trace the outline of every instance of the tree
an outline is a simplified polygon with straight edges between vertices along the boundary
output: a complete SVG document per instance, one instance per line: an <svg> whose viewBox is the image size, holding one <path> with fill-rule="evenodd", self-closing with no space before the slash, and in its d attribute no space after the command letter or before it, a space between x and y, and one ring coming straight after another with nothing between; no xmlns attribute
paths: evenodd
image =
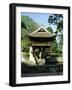
<svg viewBox="0 0 72 90"><path fill-rule="evenodd" d="M53 33L53 31L51 27L48 27L47 30L52 33Z"/></svg>
<svg viewBox="0 0 72 90"><path fill-rule="evenodd" d="M57 27L55 32L54 32L56 35L57 40L59 41L58 44L60 50L62 50L63 42L63 15L61 14L52 14L49 16L48 23L49 23L53 25L57 25L55 26Z"/></svg>
<svg viewBox="0 0 72 90"><path fill-rule="evenodd" d="M56 30L55 34L56 32L57 36L63 35L63 15L61 14L52 14L51 16L50 14L48 21L49 23L57 26Z"/></svg>
<svg viewBox="0 0 72 90"><path fill-rule="evenodd" d="M33 19L27 16L21 16L21 29L23 26L23 28L27 30L25 31L31 32L35 31L39 26Z"/></svg>
<svg viewBox="0 0 72 90"><path fill-rule="evenodd" d="M31 42L30 41L28 37L27 38L28 33L32 32L38 28L39 26L36 22L29 17L27 16L21 16L21 43L22 51L27 52L29 51L29 46Z"/></svg>
<svg viewBox="0 0 72 90"><path fill-rule="evenodd" d="M27 29L27 28L24 22L22 20L21 23L21 28L23 28Z"/></svg>

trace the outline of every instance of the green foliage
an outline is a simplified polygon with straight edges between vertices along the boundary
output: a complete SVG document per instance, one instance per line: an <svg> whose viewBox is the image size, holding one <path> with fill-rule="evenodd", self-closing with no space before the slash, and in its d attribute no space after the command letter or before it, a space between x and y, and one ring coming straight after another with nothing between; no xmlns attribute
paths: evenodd
<svg viewBox="0 0 72 90"><path fill-rule="evenodd" d="M63 15L61 14L53 14L49 16L48 22L52 24L56 25L62 21L63 19Z"/></svg>
<svg viewBox="0 0 72 90"><path fill-rule="evenodd" d="M23 40L26 36L28 33L26 30L27 29L21 28L21 39Z"/></svg>
<svg viewBox="0 0 72 90"><path fill-rule="evenodd" d="M25 24L22 20L21 22L21 28L23 28L27 29Z"/></svg>
<svg viewBox="0 0 72 90"><path fill-rule="evenodd" d="M52 48L52 53L56 56L61 56L61 50L62 50L59 46L59 42L58 44L56 38L53 39L55 40L53 40L51 48ZM48 27L47 30L52 33L53 33L53 31L51 27Z"/></svg>
<svg viewBox="0 0 72 90"><path fill-rule="evenodd" d="M57 23L57 28L59 31L60 33L62 31L63 27L63 20L59 20L61 21Z"/></svg>
<svg viewBox="0 0 72 90"><path fill-rule="evenodd" d="M63 33L63 15L61 14L52 14L51 16L50 14L48 21L49 23L57 26L57 31L56 29L57 37L59 34L59 36L63 34L62 31Z"/></svg>
<svg viewBox="0 0 72 90"><path fill-rule="evenodd" d="M52 49L54 53L59 53L61 55L62 48L63 44L63 15L61 14L52 14L51 16L50 14L48 21L49 23L57 26L55 34L56 34L56 38L59 40L58 44L56 40L53 41Z"/></svg>
<svg viewBox="0 0 72 90"><path fill-rule="evenodd" d="M32 32L36 30L39 26L38 24L29 17L27 16L21 16L21 43L22 51L25 52L29 52L29 46L31 42L30 41L28 37L27 36L29 32Z"/></svg>
<svg viewBox="0 0 72 90"><path fill-rule="evenodd" d="M58 45L57 41L55 39L52 43L52 53L56 55L54 56L60 57L58 56L62 56L62 48L59 48Z"/></svg>
<svg viewBox="0 0 72 90"><path fill-rule="evenodd" d="M27 16L21 16L21 22L23 25L21 26L25 26L24 27L28 32L32 32L36 30L39 26L36 22L29 17Z"/></svg>
<svg viewBox="0 0 72 90"><path fill-rule="evenodd" d="M53 31L51 27L48 27L47 30L52 33L53 33Z"/></svg>

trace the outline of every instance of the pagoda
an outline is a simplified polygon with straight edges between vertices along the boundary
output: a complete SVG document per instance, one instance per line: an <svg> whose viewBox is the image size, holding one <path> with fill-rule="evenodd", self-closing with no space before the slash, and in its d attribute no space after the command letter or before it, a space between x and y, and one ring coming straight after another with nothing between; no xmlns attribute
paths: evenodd
<svg viewBox="0 0 72 90"><path fill-rule="evenodd" d="M39 28L33 32L29 33L28 36L31 42L30 46L32 49L32 53L34 58L35 56L35 60L37 64L41 64L42 63L43 64L45 60L45 56L46 58L51 52L52 41L54 40L55 34L50 32L46 29L43 27L41 27ZM38 62L41 61L43 62Z"/></svg>

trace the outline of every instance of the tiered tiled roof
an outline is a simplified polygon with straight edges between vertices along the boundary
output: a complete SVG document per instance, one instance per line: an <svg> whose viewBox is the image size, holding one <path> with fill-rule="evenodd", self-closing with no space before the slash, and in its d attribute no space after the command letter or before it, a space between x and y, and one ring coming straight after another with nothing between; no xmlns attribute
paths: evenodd
<svg viewBox="0 0 72 90"><path fill-rule="evenodd" d="M41 38L42 37L46 38L53 37L56 35L52 33L47 30L43 27L41 27L39 28L33 32L28 34L29 37L37 37Z"/></svg>

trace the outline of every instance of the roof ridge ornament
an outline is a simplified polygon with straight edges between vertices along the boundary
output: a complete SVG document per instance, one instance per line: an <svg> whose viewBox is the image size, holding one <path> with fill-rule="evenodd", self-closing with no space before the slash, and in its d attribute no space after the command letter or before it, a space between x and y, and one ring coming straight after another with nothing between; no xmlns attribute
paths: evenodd
<svg viewBox="0 0 72 90"><path fill-rule="evenodd" d="M30 33L31 34L33 34L39 32L39 30L43 29L46 33L51 34L51 32L50 32L43 26L40 27L36 30L35 31Z"/></svg>

